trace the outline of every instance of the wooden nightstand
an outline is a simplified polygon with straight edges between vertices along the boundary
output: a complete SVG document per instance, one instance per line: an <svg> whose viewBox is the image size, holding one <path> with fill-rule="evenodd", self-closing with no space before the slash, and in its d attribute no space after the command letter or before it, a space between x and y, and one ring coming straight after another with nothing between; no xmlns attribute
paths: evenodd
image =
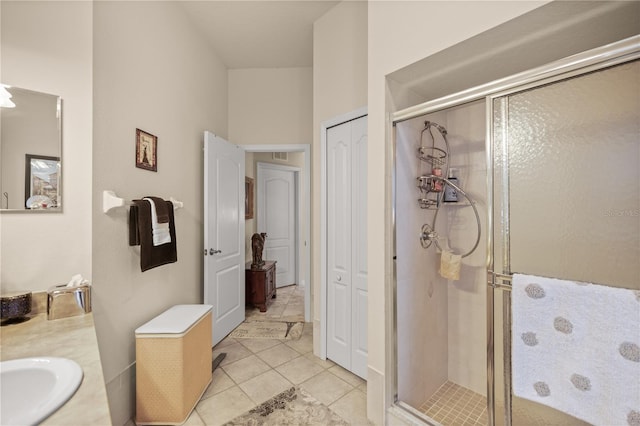
<svg viewBox="0 0 640 426"><path fill-rule="evenodd" d="M246 305L252 305L259 308L261 312L266 312L267 308L267 302L271 299L276 298L276 261L265 261L265 264L259 269L251 269L251 262L246 262L245 291Z"/></svg>

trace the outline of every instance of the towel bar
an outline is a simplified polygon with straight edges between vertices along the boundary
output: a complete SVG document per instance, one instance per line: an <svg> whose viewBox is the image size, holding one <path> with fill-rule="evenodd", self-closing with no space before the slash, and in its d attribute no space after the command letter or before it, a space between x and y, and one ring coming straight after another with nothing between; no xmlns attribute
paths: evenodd
<svg viewBox="0 0 640 426"><path fill-rule="evenodd" d="M103 193L103 212L108 213L111 209L131 204L131 202L117 196L114 191L109 190L105 190ZM175 199L171 196L169 199L173 205L175 210L179 209L184 207L184 203Z"/></svg>
<svg viewBox="0 0 640 426"><path fill-rule="evenodd" d="M502 289L507 291L511 291L512 287L511 283L512 279L512 274L504 274L493 272L495 271L487 270L487 282L490 287Z"/></svg>

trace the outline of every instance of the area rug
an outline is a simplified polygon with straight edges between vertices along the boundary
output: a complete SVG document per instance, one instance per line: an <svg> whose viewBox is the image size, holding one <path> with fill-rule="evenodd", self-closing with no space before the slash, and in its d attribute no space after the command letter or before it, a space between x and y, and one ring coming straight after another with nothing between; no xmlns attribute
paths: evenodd
<svg viewBox="0 0 640 426"><path fill-rule="evenodd" d="M224 426L274 426L287 425L348 426L349 424L326 406L298 387L292 387L231 421Z"/></svg>
<svg viewBox="0 0 640 426"><path fill-rule="evenodd" d="M229 336L233 338L275 339L299 340L301 336L305 324L302 322L268 321L245 321L232 331Z"/></svg>

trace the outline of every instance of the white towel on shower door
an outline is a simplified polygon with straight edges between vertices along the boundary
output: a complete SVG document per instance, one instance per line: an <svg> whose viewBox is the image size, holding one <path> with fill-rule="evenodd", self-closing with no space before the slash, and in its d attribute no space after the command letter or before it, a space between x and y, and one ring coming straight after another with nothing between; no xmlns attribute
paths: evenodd
<svg viewBox="0 0 640 426"><path fill-rule="evenodd" d="M512 383L514 395L549 406L596 425L638 425L640 421L640 291L555 279L515 274L512 283Z"/></svg>

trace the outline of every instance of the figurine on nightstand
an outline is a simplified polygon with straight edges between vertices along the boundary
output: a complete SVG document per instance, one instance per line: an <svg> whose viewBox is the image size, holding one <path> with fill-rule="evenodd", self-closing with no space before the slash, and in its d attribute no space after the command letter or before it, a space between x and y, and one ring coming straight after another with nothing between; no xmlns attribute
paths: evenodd
<svg viewBox="0 0 640 426"><path fill-rule="evenodd" d="M262 257L265 239L267 237L267 233L254 233L251 239L252 255L252 260L251 269L261 269L265 263Z"/></svg>

